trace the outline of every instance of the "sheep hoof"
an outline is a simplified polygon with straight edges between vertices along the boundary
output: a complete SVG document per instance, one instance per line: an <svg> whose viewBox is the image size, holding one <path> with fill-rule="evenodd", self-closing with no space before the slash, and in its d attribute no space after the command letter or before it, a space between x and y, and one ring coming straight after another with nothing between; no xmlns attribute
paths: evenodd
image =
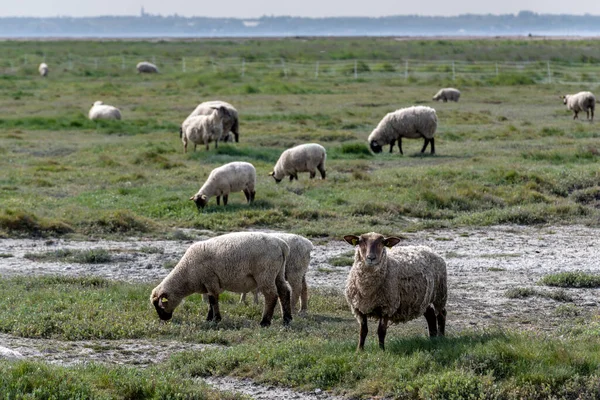
<svg viewBox="0 0 600 400"><path fill-rule="evenodd" d="M263 327L269 327L271 325L271 321L264 319L260 322L260 326Z"/></svg>

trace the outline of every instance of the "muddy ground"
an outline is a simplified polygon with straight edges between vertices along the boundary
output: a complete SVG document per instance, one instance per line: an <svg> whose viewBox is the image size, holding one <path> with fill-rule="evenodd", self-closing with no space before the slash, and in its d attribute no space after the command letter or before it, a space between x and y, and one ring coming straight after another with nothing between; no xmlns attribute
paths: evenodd
<svg viewBox="0 0 600 400"><path fill-rule="evenodd" d="M597 229L578 226L532 228L515 226L494 227L427 231L404 235L406 239L399 245L425 244L446 258L448 268L449 294L447 334L465 329L495 327L544 330L552 330L559 326L562 318L556 309L566 303L583 313L597 313L599 289L563 289L573 301L564 303L540 295L523 299L511 299L506 296L506 290L513 288L532 288L547 293L563 290L538 286L537 282L545 275L564 271L582 271L592 273L600 272L600 236ZM127 241L76 241L64 239L8 239L0 240L0 276L83 275L95 275L111 279L138 282L159 282L168 272L165 266L174 264L193 241L207 238L210 233L187 231L194 240L166 241L131 240ZM65 342L19 338L0 334L0 357L42 359L50 362L68 365L78 362L96 361L121 364L147 365L161 361L177 350L204 349L206 345L172 342L167 344L136 340L105 343L101 341ZM309 287L329 287L342 291L349 267L335 267L328 262L331 258L348 252L352 248L343 241L331 241L325 244L316 244L307 278ZM299 393L284 389L257 385L250 381L215 377L207 381L219 389L238 391L257 398L297 398L308 399L329 397L325 392ZM108 249L113 257L112 262L105 264L85 264L31 261L23 256L28 253L39 253L62 249L93 249ZM414 321L415 325L425 325L420 321Z"/></svg>

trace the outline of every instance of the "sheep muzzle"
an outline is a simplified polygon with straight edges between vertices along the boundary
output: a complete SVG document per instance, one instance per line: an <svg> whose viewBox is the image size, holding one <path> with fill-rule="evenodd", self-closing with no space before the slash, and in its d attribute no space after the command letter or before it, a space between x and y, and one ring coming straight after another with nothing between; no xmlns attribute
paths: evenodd
<svg viewBox="0 0 600 400"><path fill-rule="evenodd" d="M373 152L376 153L381 153L383 149L377 142L373 141L370 142L370 147Z"/></svg>

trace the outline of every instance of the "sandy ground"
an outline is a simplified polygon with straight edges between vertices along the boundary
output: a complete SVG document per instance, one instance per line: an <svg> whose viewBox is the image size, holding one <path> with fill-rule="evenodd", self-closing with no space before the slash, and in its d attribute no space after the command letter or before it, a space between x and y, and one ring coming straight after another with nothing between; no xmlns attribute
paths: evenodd
<svg viewBox="0 0 600 400"><path fill-rule="evenodd" d="M565 303L538 296L522 299L509 299L505 294L509 288L535 288L540 291L551 292L559 289L537 286L539 279L547 274L568 271L582 271L592 273L600 272L600 237L598 229L576 226L538 228L513 226L428 231L403 235L407 238L399 245L426 244L445 257L448 266L449 292L447 334L465 329L484 329L488 327L552 330L562 322L556 309L563 304L570 304L582 312L597 313L600 291L596 289L565 289L566 294L573 298L573 303ZM0 276L80 275L94 275L117 280L140 282L158 282L169 272L163 265L178 261L192 241L77 241L58 239L23 240L5 239L0 241ZM175 351L195 349L200 351L211 346L174 342L157 344L150 341L134 340L105 343L101 341L64 342L20 338L0 334L0 358L29 358L67 365L79 362L95 361L120 364L147 365L160 362ZM353 249L343 241L331 241L326 244L316 244L307 278L309 287L328 287L342 291L349 268L332 266L328 260ZM318 390L314 393L301 393L290 390L257 385L251 381L225 377L214 377L206 380L219 389L237 391L258 398L286 398L315 399L332 398L326 393ZM98 265L31 261L23 255L60 249L88 249L93 248L108 249L113 256L113 262ZM191 232L195 240L206 239L206 232ZM415 326L422 326L425 333L424 321L414 321Z"/></svg>

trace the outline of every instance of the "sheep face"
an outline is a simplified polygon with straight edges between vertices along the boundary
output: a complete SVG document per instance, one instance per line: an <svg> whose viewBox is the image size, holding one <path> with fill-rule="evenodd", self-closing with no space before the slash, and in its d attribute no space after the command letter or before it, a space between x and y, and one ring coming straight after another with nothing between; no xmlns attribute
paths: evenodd
<svg viewBox="0 0 600 400"><path fill-rule="evenodd" d="M194 201L198 209L198 211L202 211L202 210L206 205L208 203L208 199L206 195L202 194L202 195L195 194L197 195L195 195L188 200L190 200Z"/></svg>
<svg viewBox="0 0 600 400"><path fill-rule="evenodd" d="M271 175L274 179L276 183L280 183L282 180L282 178L279 178L279 179L275 176L275 172L273 171L272 170L269 174L270 177Z"/></svg>
<svg viewBox="0 0 600 400"><path fill-rule="evenodd" d="M377 141L373 140L369 143L371 150L375 153L381 153L383 149L382 146L377 143Z"/></svg>
<svg viewBox="0 0 600 400"><path fill-rule="evenodd" d="M562 96L563 105L564 104L566 105L568 101L569 95L566 95Z"/></svg>
<svg viewBox="0 0 600 400"><path fill-rule="evenodd" d="M173 298L166 293L159 286L153 290L150 298L151 302L154 306L160 319L164 321L167 321L171 319L173 314L174 309L179 305L180 301Z"/></svg>
<svg viewBox="0 0 600 400"><path fill-rule="evenodd" d="M181 140L183 135L183 130L182 126L180 126L179 131L179 136Z"/></svg>
<svg viewBox="0 0 600 400"><path fill-rule="evenodd" d="M358 246L358 254L364 265L368 267L375 267L379 265L382 259L383 254L386 246L390 248L397 244L401 240L396 237L390 237L386 238L380 234L372 232L372 233L363 234L360 237L352 235L343 236L345 241L354 246Z"/></svg>

